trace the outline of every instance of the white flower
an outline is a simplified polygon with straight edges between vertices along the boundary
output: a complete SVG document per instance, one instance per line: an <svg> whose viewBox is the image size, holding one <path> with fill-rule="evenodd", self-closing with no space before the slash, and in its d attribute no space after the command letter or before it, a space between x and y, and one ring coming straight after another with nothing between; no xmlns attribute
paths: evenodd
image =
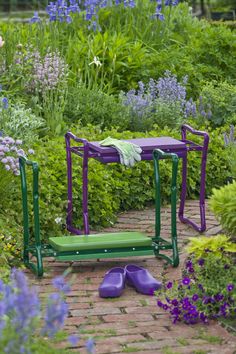
<svg viewBox="0 0 236 354"><path fill-rule="evenodd" d="M0 48L3 47L3 46L5 42L5 40L4 42L1 36L0 37Z"/></svg>
<svg viewBox="0 0 236 354"><path fill-rule="evenodd" d="M55 220L56 224L60 224L62 222L62 218L61 217L57 217Z"/></svg>
<svg viewBox="0 0 236 354"><path fill-rule="evenodd" d="M102 65L102 63L100 62L98 57L94 56L94 58L92 62L88 64L90 65L95 64L97 67Z"/></svg>

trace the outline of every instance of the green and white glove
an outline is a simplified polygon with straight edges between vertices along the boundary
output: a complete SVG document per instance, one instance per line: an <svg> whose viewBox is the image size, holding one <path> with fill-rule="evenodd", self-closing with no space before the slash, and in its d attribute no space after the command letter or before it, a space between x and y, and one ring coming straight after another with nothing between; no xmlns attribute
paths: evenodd
<svg viewBox="0 0 236 354"><path fill-rule="evenodd" d="M138 145L128 142L123 141L109 137L100 142L101 147L102 146L109 146L113 147L118 151L120 158L120 163L128 167L133 167L135 163L136 162L141 161L141 155L142 150Z"/></svg>

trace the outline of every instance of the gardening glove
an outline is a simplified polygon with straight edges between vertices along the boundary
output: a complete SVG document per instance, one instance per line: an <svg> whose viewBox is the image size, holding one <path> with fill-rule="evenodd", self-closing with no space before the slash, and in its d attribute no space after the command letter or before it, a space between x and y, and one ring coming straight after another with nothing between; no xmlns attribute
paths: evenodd
<svg viewBox="0 0 236 354"><path fill-rule="evenodd" d="M138 145L109 137L100 142L101 147L102 146L109 146L113 147L118 151L120 158L120 163L128 167L133 167L136 161L141 161L141 155L142 150Z"/></svg>

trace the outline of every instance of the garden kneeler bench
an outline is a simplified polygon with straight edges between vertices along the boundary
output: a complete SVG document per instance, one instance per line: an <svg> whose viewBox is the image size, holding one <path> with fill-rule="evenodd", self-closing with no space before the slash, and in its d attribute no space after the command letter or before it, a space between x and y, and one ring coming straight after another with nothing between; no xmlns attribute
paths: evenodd
<svg viewBox="0 0 236 354"><path fill-rule="evenodd" d="M189 225L199 232L203 232L206 228L205 207L205 192L206 164L209 140L209 136L206 132L196 130L185 123L181 128L181 141L168 136L122 140L122 142L136 144L134 145L139 146L142 151L140 155L142 161L149 161L153 159L153 150L160 149L166 153L175 153L182 161L182 175L179 212L178 214L180 221ZM89 164L90 159L94 159L103 164L118 163L123 163L117 150L111 146L102 146L100 141L89 141L86 139L78 137L71 132L65 134L66 147L67 169L68 202L67 211L66 226L68 231L77 235L90 233L89 220L89 212L88 203L89 197L88 188L89 182L88 178ZM200 223L197 223L195 218L191 220L185 213L185 204L187 192L187 178L188 156L192 151L199 152L201 156L199 172L199 209ZM82 161L82 201L81 212L83 220L83 228L77 228L76 223L75 216L73 212L75 205L75 200L73 200L73 183L76 178L72 178L73 166L74 162L71 155L77 155ZM189 139L189 134L193 137L195 141Z"/></svg>
<svg viewBox="0 0 236 354"><path fill-rule="evenodd" d="M155 176L156 192L156 223L156 233L153 238L149 237L142 233L138 232L128 232L106 233L91 235L87 234L83 235L65 236L48 236L48 243L42 242L40 235L39 202L39 195L38 184L39 168L38 163L28 160L24 157L19 157L21 180L22 194L24 235L23 256L24 264L34 272L38 276L43 276L43 257L54 257L59 261L77 261L87 259L109 258L154 255L159 256L164 258L174 266L178 265L179 261L177 245L176 222L176 185L178 161L178 155L171 153L165 153L159 149L154 151ZM159 159L168 158L172 159L171 211L172 215L172 233L170 242L165 240L160 237L160 190ZM29 216L26 170L26 166L31 166L33 175L33 225L30 225ZM173 257L169 257L161 252L163 250L172 250ZM32 257L36 257L36 262L33 262Z"/></svg>

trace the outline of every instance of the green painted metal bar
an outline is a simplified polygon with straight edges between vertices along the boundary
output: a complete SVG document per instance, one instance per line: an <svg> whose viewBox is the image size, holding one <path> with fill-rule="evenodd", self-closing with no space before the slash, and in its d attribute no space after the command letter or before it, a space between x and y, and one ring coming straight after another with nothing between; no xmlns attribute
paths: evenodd
<svg viewBox="0 0 236 354"><path fill-rule="evenodd" d="M153 151L154 168L155 180L155 204L156 208L155 221L155 236L152 240L158 244L154 249L156 255L165 258L169 262L175 267L177 267L179 263L179 259L177 243L177 238L176 215L176 204L177 190L176 186L177 182L178 160L179 160L177 154L171 153L166 153L159 149ZM171 193L171 243L165 240L160 237L161 231L161 184L160 179L159 160L162 159L172 159L172 170ZM171 248L173 252L173 259L165 255L160 253L160 250L166 250Z"/></svg>
<svg viewBox="0 0 236 354"><path fill-rule="evenodd" d="M23 257L24 263L28 263L29 261L29 254L28 250L30 234L29 231L29 217L28 206L27 189L27 185L25 167L25 163L26 159L24 157L20 157L19 160L20 170L21 182L22 198L23 218L23 228L24 232L23 236L24 240L23 239L24 243Z"/></svg>
<svg viewBox="0 0 236 354"><path fill-rule="evenodd" d="M43 267L41 251L40 227L39 216L39 201L38 184L38 180L39 168L37 163L26 159L26 158L21 156L19 159L21 179L22 195L23 216L24 238L24 243L23 260L26 266L31 268L38 276L43 276ZM31 262L29 260L29 244L30 240L29 223L29 211L28 206L27 185L26 170L25 165L31 166L33 173L33 208L34 230L33 229L34 237L34 242L35 254L37 263L37 267Z"/></svg>
<svg viewBox="0 0 236 354"><path fill-rule="evenodd" d="M126 252L124 249L122 252L120 252L104 253L97 253L78 255L65 255L63 254L55 256L56 259L62 261L73 261L87 259L97 259L102 258L100 259L113 258L121 258L133 256L138 256L153 255L153 250L151 247L151 249L139 251L136 251L132 253L129 251Z"/></svg>

